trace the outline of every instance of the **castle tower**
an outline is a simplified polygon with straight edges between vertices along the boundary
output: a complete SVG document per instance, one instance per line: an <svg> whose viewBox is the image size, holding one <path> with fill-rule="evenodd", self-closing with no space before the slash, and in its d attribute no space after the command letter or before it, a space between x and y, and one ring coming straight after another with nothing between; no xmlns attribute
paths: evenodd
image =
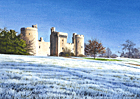
<svg viewBox="0 0 140 99"><path fill-rule="evenodd" d="M28 44L31 43L33 51L32 49L32 52L30 52L31 54L36 55L38 54L38 32L37 25L32 25L32 27L22 28L21 29L21 34L25 37L22 39L26 40L26 41Z"/></svg>
<svg viewBox="0 0 140 99"><path fill-rule="evenodd" d="M55 33L55 28L53 26L51 29L50 42L50 55L53 56L54 56L58 55L58 37L56 31Z"/></svg>
<svg viewBox="0 0 140 99"><path fill-rule="evenodd" d="M68 34L66 33L59 32L55 31L55 29L53 26L51 29L50 42L50 55L53 56L59 56L60 52L64 51L63 50L66 46L67 42L67 38Z"/></svg>
<svg viewBox="0 0 140 99"><path fill-rule="evenodd" d="M73 36L72 41L74 44L74 54L77 56L81 55L80 54L84 55L84 36L82 35L78 35L75 33L73 33Z"/></svg>

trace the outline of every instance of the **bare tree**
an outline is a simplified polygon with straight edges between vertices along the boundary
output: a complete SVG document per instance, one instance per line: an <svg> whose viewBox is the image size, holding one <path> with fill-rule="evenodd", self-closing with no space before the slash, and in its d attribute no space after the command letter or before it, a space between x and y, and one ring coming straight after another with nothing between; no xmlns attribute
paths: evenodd
<svg viewBox="0 0 140 99"><path fill-rule="evenodd" d="M111 58L110 57L112 54L111 50L109 49L111 48L107 48L106 50L106 54L107 58Z"/></svg>
<svg viewBox="0 0 140 99"><path fill-rule="evenodd" d="M86 55L91 55L92 56L93 54L95 60L96 55L99 54L105 53L105 47L103 47L102 43L99 43L95 38L94 40L89 40L87 45L86 43L85 45L85 51Z"/></svg>
<svg viewBox="0 0 140 99"><path fill-rule="evenodd" d="M137 48L133 48L132 51L132 57L134 58L138 58L139 56L139 49Z"/></svg>
<svg viewBox="0 0 140 99"><path fill-rule="evenodd" d="M130 40L126 40L126 43L121 45L123 46L122 50L128 50L128 57L129 59L132 54L132 50L136 44L135 44L131 41Z"/></svg>

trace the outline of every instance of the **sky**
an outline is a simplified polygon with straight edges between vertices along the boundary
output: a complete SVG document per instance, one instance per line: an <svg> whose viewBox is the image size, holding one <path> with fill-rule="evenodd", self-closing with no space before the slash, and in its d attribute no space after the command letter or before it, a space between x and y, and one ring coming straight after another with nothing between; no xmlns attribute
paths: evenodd
<svg viewBox="0 0 140 99"><path fill-rule="evenodd" d="M129 39L137 45L134 47L140 47L140 38L139 40L140 34L140 0L0 0L0 28L8 27L6 28L16 30L16 32L20 33L20 28L25 27L30 27L35 24L39 25L38 26L38 36L39 34L38 40L41 36L46 42L50 42L50 29L51 27L55 27L57 31L61 32L68 33L68 43L72 43L72 34L75 33L82 35L84 35L84 39L85 43L87 43L89 39L96 39L100 41L103 45L105 48L109 47L113 53L117 54L118 51L122 51L122 47L121 44L125 43L125 41Z"/></svg>

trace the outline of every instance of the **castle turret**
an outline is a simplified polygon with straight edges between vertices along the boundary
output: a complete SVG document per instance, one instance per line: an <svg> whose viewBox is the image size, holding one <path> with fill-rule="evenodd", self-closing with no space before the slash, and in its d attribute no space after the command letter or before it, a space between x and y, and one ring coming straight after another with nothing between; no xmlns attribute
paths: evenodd
<svg viewBox="0 0 140 99"><path fill-rule="evenodd" d="M76 33L74 33L73 36L74 50L74 54L77 56L81 55L80 54L84 55L84 36L82 35L76 35Z"/></svg>
<svg viewBox="0 0 140 99"><path fill-rule="evenodd" d="M74 42L76 33L73 33L72 42L73 44Z"/></svg>
<svg viewBox="0 0 140 99"><path fill-rule="evenodd" d="M44 42L43 37L42 38L41 36L39 41Z"/></svg>
<svg viewBox="0 0 140 99"><path fill-rule="evenodd" d="M36 25L32 25L32 28L37 28L37 23Z"/></svg>
<svg viewBox="0 0 140 99"><path fill-rule="evenodd" d="M51 30L51 32L55 32L55 27L52 27Z"/></svg>
<svg viewBox="0 0 140 99"><path fill-rule="evenodd" d="M22 28L21 29L21 34L24 36L23 39L26 40L27 44L31 44L32 45L32 49L33 49L31 53L30 51L30 54L37 55L38 53L38 32L37 25L32 25L32 27Z"/></svg>

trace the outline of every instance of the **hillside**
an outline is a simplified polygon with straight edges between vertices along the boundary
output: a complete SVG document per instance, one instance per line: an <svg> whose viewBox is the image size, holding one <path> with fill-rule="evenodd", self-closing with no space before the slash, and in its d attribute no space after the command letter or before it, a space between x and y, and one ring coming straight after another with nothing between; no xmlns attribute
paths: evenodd
<svg viewBox="0 0 140 99"><path fill-rule="evenodd" d="M81 58L77 59L70 58L56 57L50 57L32 56L12 55L8 55L0 54L0 97L10 99L10 97L23 99L21 98L54 98L52 97L58 98L56 97L63 98L80 98L78 99L84 98L82 99L89 98L111 98L115 99L130 98L140 98L140 66L137 66L140 64L140 60L132 59L119 59L123 61L105 61L89 60Z"/></svg>

